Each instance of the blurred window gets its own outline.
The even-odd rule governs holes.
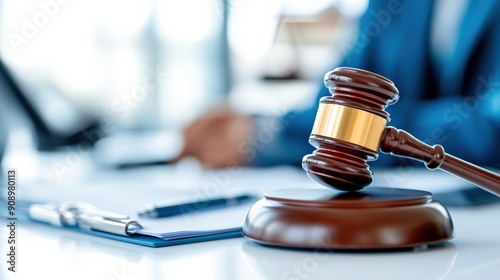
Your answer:
[[[232,85],[238,97],[238,85],[250,83],[262,83],[266,78],[293,75],[300,80],[310,80],[322,74],[324,70],[338,60],[339,52],[334,46],[343,35],[342,30],[349,30],[346,37],[353,36],[352,29],[347,29],[366,8],[367,0],[316,0],[312,1],[292,0],[271,1],[257,0],[184,0],[180,1],[138,0],[75,1],[71,0],[2,0],[0,4],[0,56],[12,72],[34,105],[55,128],[63,130],[73,124],[71,109],[93,117],[110,119],[118,129],[135,129],[181,127],[205,109],[221,101]],[[235,101],[244,107],[251,103],[237,97]],[[260,90],[250,95],[260,99]],[[290,97],[291,101],[298,103],[302,99]],[[278,99],[269,99],[270,104]]]

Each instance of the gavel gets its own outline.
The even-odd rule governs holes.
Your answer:
[[[300,248],[367,249],[382,249],[405,248],[442,243],[453,238],[453,222],[445,206],[432,198],[432,193],[418,190],[382,187],[363,188],[371,183],[373,177],[367,162],[377,159],[379,151],[424,162],[429,169],[442,169],[500,196],[500,176],[492,172],[445,153],[441,145],[430,146],[418,140],[406,132],[387,125],[391,117],[384,108],[397,102],[399,94],[393,82],[379,75],[367,71],[351,68],[337,68],[325,75],[325,84],[329,89],[331,96],[321,98],[316,118],[309,140],[316,150],[303,158],[302,165],[309,177],[328,188],[313,186],[275,190],[266,193],[262,199],[254,204],[248,214],[243,227],[243,236],[262,244]]]
[[[359,191],[372,182],[373,176],[367,163],[377,159],[379,151],[393,155],[423,161],[428,169],[440,169],[457,176],[500,197],[500,176],[490,171],[445,153],[444,148],[440,145],[428,146],[405,131],[386,125],[390,120],[390,114],[385,111],[386,107],[396,103],[399,98],[399,93],[393,82],[383,76],[364,70],[343,67],[334,69],[326,74],[324,81],[331,95],[321,99],[315,121],[309,141],[316,149],[312,154],[307,155],[303,158],[302,165],[310,178],[325,186],[344,191]]]

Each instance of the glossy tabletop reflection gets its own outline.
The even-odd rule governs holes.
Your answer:
[[[493,204],[479,207],[449,209],[455,225],[455,237],[439,246],[406,250],[363,251],[358,252],[315,249],[305,250],[278,248],[260,245],[246,238],[238,238],[162,248],[148,248],[27,222],[20,222],[17,230],[18,242],[18,264],[16,273],[8,272],[5,265],[5,231],[3,226],[0,235],[2,243],[0,279],[116,279],[270,279],[461,279],[497,279],[500,274],[500,225],[498,221],[500,204]],[[241,188],[263,194],[276,189],[317,186],[301,170],[281,168],[263,170],[243,169],[236,173],[228,173],[224,170],[206,172],[186,165],[132,170],[124,172],[107,172],[90,169],[63,182],[68,190],[83,199],[92,197],[78,194],[75,185],[76,181],[88,182],[87,189],[92,191],[94,196],[102,192],[107,201],[111,192],[138,200],[155,199],[166,190],[173,194],[179,194],[201,189],[209,183],[216,183],[222,188]],[[446,184],[450,187],[460,184],[459,180],[442,173],[415,170],[405,174],[402,185],[434,192]],[[49,189],[32,189],[32,193],[40,196],[44,191],[53,196],[57,194]],[[378,172],[376,179],[399,174],[391,171],[387,173]],[[386,182],[388,186],[400,177],[393,177]],[[28,189],[27,180],[22,180],[23,184],[20,188]],[[378,180],[377,185],[384,183]]]

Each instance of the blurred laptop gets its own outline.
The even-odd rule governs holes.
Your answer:
[[[2,110],[6,110],[3,115],[8,116],[10,111],[16,111],[17,115],[21,114],[30,123],[25,126],[31,126],[34,131],[37,148],[41,151],[56,151],[66,146],[75,146],[83,144],[94,146],[93,155],[96,162],[104,167],[118,168],[167,163],[176,158],[183,146],[183,141],[180,132],[166,130],[122,132],[117,132],[110,135],[106,135],[100,125],[99,119],[85,114],[61,94],[57,94],[57,89],[52,88],[36,88],[36,96],[43,96],[44,105],[28,97],[33,95],[27,94],[28,87],[24,87],[0,57],[0,106]],[[4,146],[6,135],[0,135],[0,145]],[[57,104],[57,109],[54,116],[54,108],[49,104]],[[4,119],[3,130],[7,129],[5,122],[10,120]],[[8,134],[6,131],[1,134]]]
[[[85,140],[89,141],[92,144],[99,139],[87,138],[82,132],[91,130],[98,127],[98,120],[92,118],[79,111],[67,100],[65,100],[63,95],[57,94],[56,89],[46,88],[37,88],[36,96],[43,96],[44,102],[43,104],[29,98],[27,87],[23,86],[0,57],[0,91],[1,109],[6,111],[3,115],[5,119],[3,125],[7,127],[11,126],[15,115],[21,117],[30,123],[21,123],[17,120],[16,125],[31,126],[36,136],[36,144],[38,149],[42,151],[50,151],[55,150],[63,146],[75,144]]]

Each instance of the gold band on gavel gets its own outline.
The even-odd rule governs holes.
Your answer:
[[[379,148],[382,134],[387,124],[387,120],[375,114],[358,109],[336,104],[328,104],[320,103],[311,135],[312,134],[319,135],[341,140],[361,146],[377,152]]]

